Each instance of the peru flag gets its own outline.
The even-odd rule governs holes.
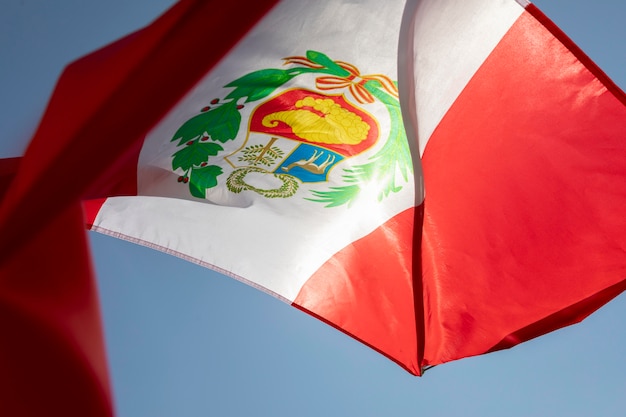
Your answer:
[[[623,93],[532,5],[513,1],[423,1],[391,4],[382,12],[375,4],[279,3],[147,133],[138,157],[136,181],[138,195],[88,203],[92,230],[127,239],[188,259],[253,285],[315,316],[377,350],[416,375],[431,365],[504,348],[579,320],[623,290],[626,265],[622,249],[626,240],[625,218],[620,215],[625,196],[624,139],[626,112]],[[311,16],[327,23],[321,32]]]
[[[508,347],[578,321],[623,291],[626,285],[626,96],[534,6],[516,0],[454,0],[376,1],[256,1],[244,9],[218,1],[182,0],[153,24],[70,65],[61,78],[37,133],[21,163],[0,164],[4,196],[0,209],[0,305],[37,322],[21,329],[52,340],[60,353],[50,353],[75,370],[73,383],[92,393],[91,405],[109,413],[105,354],[84,341],[98,340],[99,323],[84,236],[75,231],[78,204],[82,202],[88,228],[178,256],[252,285],[316,317],[372,347],[417,376],[432,365]],[[31,277],[42,275],[27,261],[57,236],[84,255],[72,271],[80,291],[58,296],[91,300],[91,304],[68,312],[54,302],[37,305],[38,292],[15,291],[8,277],[19,271],[37,288],[45,284]],[[3,364],[2,386],[22,370],[18,362]],[[45,262],[56,265],[75,261],[63,251]],[[18,337],[0,351],[0,355],[23,350]],[[64,188],[37,187],[45,179]],[[66,225],[74,227],[66,236],[57,231]],[[41,213],[39,201],[47,201],[46,213]],[[76,326],[74,313],[84,318]],[[212,33],[224,34],[217,43]]]

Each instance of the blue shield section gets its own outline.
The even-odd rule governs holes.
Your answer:
[[[290,154],[274,172],[277,173],[287,173],[299,179],[303,182],[322,182],[327,181],[327,174],[332,167],[345,158],[339,154],[320,147],[307,144],[301,144]]]

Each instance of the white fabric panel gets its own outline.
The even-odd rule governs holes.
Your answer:
[[[185,121],[194,116],[215,97],[223,98],[229,91],[224,85],[250,72],[266,68],[282,68],[282,58],[294,55],[304,55],[308,49],[322,52],[334,60],[346,61],[358,67],[362,74],[384,74],[397,81],[397,46],[404,1],[381,2],[377,0],[341,1],[288,0],[281,3],[256,26],[251,33],[166,116],[148,135],[140,156],[138,179],[140,197],[114,198],[107,200],[95,220],[94,230],[148,245],[215,269],[241,279],[289,302],[293,300],[306,280],[332,256],[355,240],[367,235],[384,222],[415,204],[414,181],[410,177],[407,182],[398,174],[397,185],[402,187],[402,192],[392,193],[379,203],[376,197],[378,190],[376,183],[366,188],[368,194],[352,205],[329,208],[320,203],[309,201],[311,190],[323,189],[329,185],[304,182],[294,197],[268,199],[248,190],[236,195],[223,186],[232,168],[224,163],[219,187],[210,189],[204,202],[190,196],[187,187],[176,180],[180,174],[171,171],[172,154],[177,150],[175,142],[169,142],[174,133]],[[391,129],[387,108],[377,102],[360,106],[378,119],[381,140],[372,148],[350,159],[352,165],[366,163],[383,145]],[[247,135],[245,119],[258,103],[249,103],[242,110],[243,121],[236,140],[222,144],[224,157],[240,148]],[[290,82],[289,88],[314,88],[314,76],[299,76]],[[341,186],[344,164],[340,163],[330,171],[330,186]],[[346,99],[355,101],[345,89]],[[216,43],[220,34],[213,34]]]

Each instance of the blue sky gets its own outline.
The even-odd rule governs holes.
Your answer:
[[[442,365],[427,372],[423,378],[415,378],[379,354],[280,301],[240,283],[182,260],[105,236],[90,234],[102,300],[108,351],[118,417],[218,416],[471,416],[610,416],[621,415],[626,407],[626,363],[624,359],[626,298],[622,295],[582,323],[505,351]],[[172,0],[54,0],[2,0],[0,17],[0,157],[19,156],[36,126],[60,71],[66,63],[146,24],[172,4]],[[614,0],[551,2],[544,0],[536,2],[622,89],[626,88],[626,52],[625,1]]]

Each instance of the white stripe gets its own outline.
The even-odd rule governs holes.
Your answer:
[[[406,183],[398,173],[398,186],[404,187],[401,193],[392,193],[379,204],[375,195],[350,207],[325,208],[323,204],[307,201],[311,190],[325,189],[326,184],[302,183],[297,199],[268,199],[248,190],[235,195],[224,188],[227,171],[219,179],[221,187],[211,189],[207,201],[192,200],[186,185],[177,183],[178,173],[171,172],[171,158],[177,146],[169,140],[181,124],[194,115],[214,97],[223,97],[230,91],[222,87],[237,78],[256,70],[281,67],[283,57],[305,54],[306,50],[318,50],[333,59],[353,63],[364,74],[381,73],[397,80],[396,67],[397,42],[404,1],[384,3],[377,0],[349,1],[290,0],[281,3],[209,74],[181,101],[147,137],[141,154],[138,181],[140,194],[169,197],[133,197],[108,199],[94,222],[94,229],[148,245],[246,280],[287,301],[293,301],[308,278],[331,257],[352,242],[366,235],[397,214],[414,205],[413,177]],[[362,106],[368,113],[381,115],[379,122],[381,143],[354,159],[363,164],[382,146],[390,132],[387,109],[379,103]],[[223,144],[226,154],[239,148],[247,133],[244,120],[237,140]],[[314,88],[314,78],[302,76],[290,88],[303,87]],[[330,172],[336,179],[341,177],[344,166],[338,165]],[[241,113],[250,112],[256,104],[247,104]],[[366,187],[366,192],[373,193],[372,187]],[[213,34],[216,43],[220,34]]]

